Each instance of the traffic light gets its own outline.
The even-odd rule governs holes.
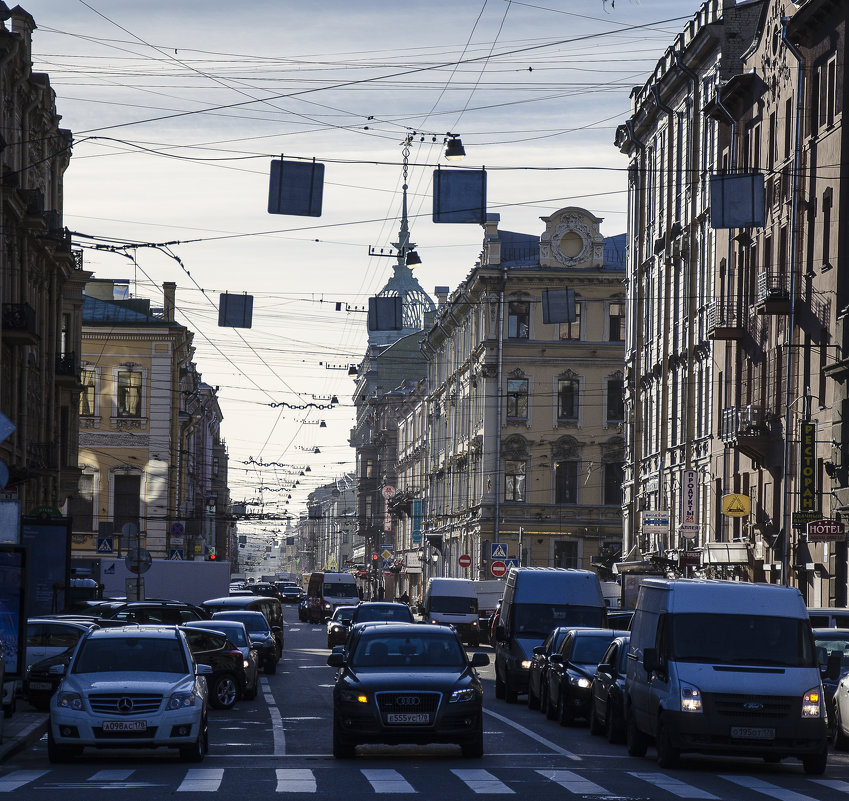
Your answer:
[[[212,561],[216,561],[216,551],[215,547],[209,547],[207,551],[207,560]]]
[[[371,556],[371,562],[372,568],[376,570],[378,565],[379,557],[377,553],[373,553]]]

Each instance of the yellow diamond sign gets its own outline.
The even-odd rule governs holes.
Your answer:
[[[724,495],[721,502],[721,511],[723,515],[734,517],[746,517],[750,515],[751,511],[751,501],[750,497],[742,494],[733,493]]]

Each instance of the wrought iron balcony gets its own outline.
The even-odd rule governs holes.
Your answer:
[[[790,310],[789,276],[782,272],[775,272],[763,271],[757,275],[756,300],[756,307],[759,314],[787,314]]]
[[[768,454],[771,443],[770,433],[761,407],[751,404],[743,407],[728,407],[722,410],[720,437],[727,447],[733,447],[758,462],[762,462]]]
[[[731,308],[729,303],[712,303],[707,310],[707,334],[709,339],[718,340],[739,340],[744,337],[746,330],[742,317],[736,308]]]
[[[79,367],[76,352],[72,351],[65,353],[56,355],[55,366],[55,375],[57,379],[68,379],[77,380],[79,377]]]
[[[4,341],[9,344],[22,344],[29,345],[38,343],[38,337],[36,325],[36,314],[34,309],[26,303],[3,303],[2,308],[2,328]]]

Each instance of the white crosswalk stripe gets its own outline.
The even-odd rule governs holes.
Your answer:
[[[769,796],[780,801],[814,801],[813,797],[801,794],[789,789],[783,788],[778,785],[770,783],[755,777],[743,776],[721,775],[720,778],[724,779],[746,788]]]
[[[845,793],[849,793],[849,782],[840,780],[822,779],[812,779],[811,781],[835,791]]]
[[[475,794],[513,794],[514,791],[486,770],[474,769],[452,769],[451,772],[467,785]]]
[[[276,772],[277,781],[276,792],[280,793],[284,792],[301,793],[315,793],[317,788],[316,780],[312,770],[308,769],[277,769]]]
[[[401,775],[398,771],[389,769],[362,769],[362,773],[372,786],[376,793],[391,793],[396,794],[413,793],[417,792]]]
[[[614,795],[602,787],[572,771],[562,770],[538,770],[535,771],[542,776],[558,784],[571,793],[582,795]]]
[[[718,799],[718,796],[660,772],[629,772],[629,775],[647,782],[680,798],[705,799]]]
[[[130,777],[134,771],[132,770],[100,770],[88,778],[88,781],[95,782],[115,782],[124,781]]]
[[[36,780],[47,773],[47,770],[18,770],[0,778],[0,792],[11,792],[27,784]]]
[[[189,769],[183,781],[177,789],[178,792],[217,792],[223,779],[224,769]]]

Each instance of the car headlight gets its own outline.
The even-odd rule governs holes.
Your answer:
[[[174,710],[193,706],[195,702],[195,696],[194,692],[174,692],[169,699],[166,708],[168,710]]]
[[[591,680],[583,676],[569,676],[569,681],[572,686],[578,687],[584,689],[588,689],[591,685]]]
[[[58,695],[57,703],[60,708],[71,709],[77,711],[83,710],[84,706],[82,697],[79,693],[69,692],[63,692]]]
[[[342,690],[340,693],[340,700],[347,703],[367,703],[368,699],[367,695],[349,690]]]
[[[820,687],[816,687],[809,690],[803,695],[802,702],[802,709],[801,716],[804,718],[817,718],[823,716],[822,693]]]
[[[527,670],[531,669],[530,668],[532,663],[531,660],[523,660],[520,665],[522,669]]]
[[[244,669],[248,669],[249,665],[249,661],[247,659],[243,659],[243,667]]]
[[[682,682],[680,691],[681,707],[681,712],[693,712],[700,713],[703,711],[702,698],[700,689],[692,685]]]
[[[467,702],[475,699],[475,691],[471,688],[466,688],[453,691],[449,699],[449,703]]]

